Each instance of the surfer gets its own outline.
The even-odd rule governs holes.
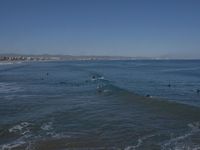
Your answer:
[[[198,89],[196,91],[198,95],[200,93],[200,89]]]
[[[147,97],[151,97],[148,93],[146,96]]]
[[[93,75],[92,78],[93,79],[97,78]]]
[[[170,81],[169,84],[167,85],[170,89],[171,86]]]

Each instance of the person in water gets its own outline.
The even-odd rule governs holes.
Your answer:
[[[196,91],[198,95],[200,93],[200,89],[198,89]]]
[[[167,86],[170,88],[171,86],[170,80]]]
[[[148,93],[146,96],[147,97],[151,97]]]

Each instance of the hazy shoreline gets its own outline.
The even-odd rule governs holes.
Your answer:
[[[46,54],[40,55],[32,55],[8,54],[0,54],[0,63],[7,64],[20,63],[24,62],[41,61],[83,61],[81,60],[86,61],[84,60],[88,61],[103,60],[200,60],[198,59],[188,59],[174,58],[150,57],[135,57],[117,56],[94,56],[90,55],[86,56],[82,56],[64,55],[50,55]]]
[[[7,54],[9,55],[0,55],[0,62],[15,62],[22,61],[20,62],[33,61],[65,61],[82,60],[131,60],[134,58],[130,57],[113,56],[79,56],[63,55],[13,55]]]

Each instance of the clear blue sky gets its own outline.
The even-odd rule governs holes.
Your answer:
[[[195,58],[200,58],[200,0],[0,0],[0,53],[14,53],[37,54],[42,54],[46,53],[51,54],[93,55],[111,55],[134,56],[169,56]]]

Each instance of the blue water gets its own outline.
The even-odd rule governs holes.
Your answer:
[[[0,65],[0,149],[5,150],[9,149],[16,150],[54,150],[105,149],[123,150],[144,149],[150,150],[159,149],[165,150],[172,149],[200,149],[200,93],[197,92],[200,87],[200,60],[136,60],[134,61],[70,61],[48,62],[33,62],[17,64]]]

